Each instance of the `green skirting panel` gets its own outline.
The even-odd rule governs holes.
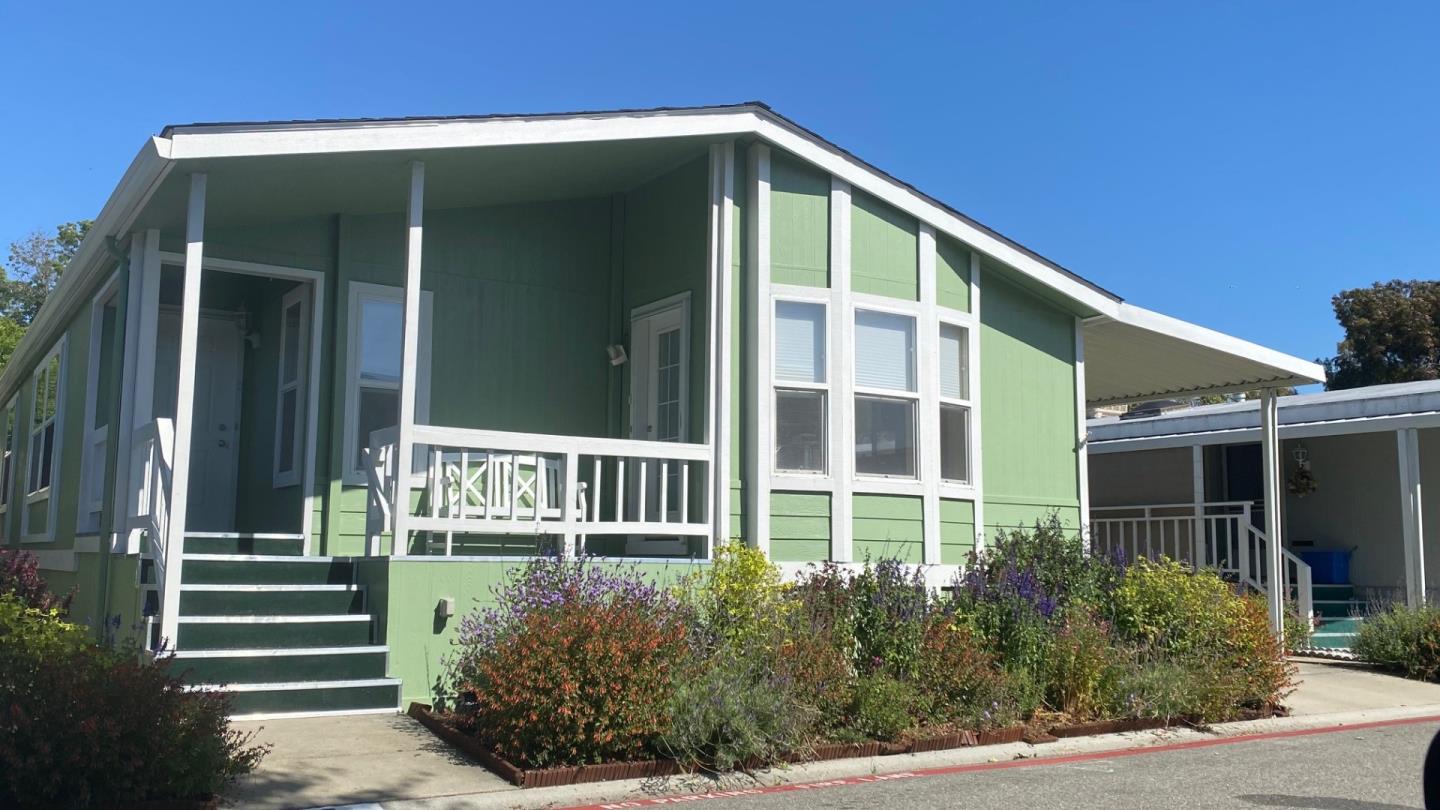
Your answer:
[[[973,549],[975,540],[974,505],[971,501],[952,499],[941,499],[940,507],[941,563],[949,565],[957,565],[966,563],[968,553]]]
[[[909,563],[923,563],[923,513],[922,498],[914,496],[855,494],[852,501],[853,551],[855,561],[887,559],[896,559]]]
[[[831,528],[830,515],[830,497],[827,493],[773,492],[771,497],[770,558],[777,562],[820,562],[830,559]]]
[[[402,706],[412,701],[432,702],[445,683],[443,659],[455,653],[453,643],[463,616],[493,604],[493,589],[506,581],[507,574],[524,566],[519,562],[451,559],[446,560],[382,559],[362,561],[356,578],[367,587],[371,611],[384,619],[376,641],[390,645],[389,676],[402,679]],[[660,585],[671,583],[703,567],[705,563],[678,562],[669,564],[616,564],[614,568],[639,571]],[[437,616],[436,605],[442,597],[454,598],[456,615],[448,620]]]

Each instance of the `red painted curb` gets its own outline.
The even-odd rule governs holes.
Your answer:
[[[1037,757],[1004,761],[938,767],[884,774],[849,777],[813,782],[642,798],[573,806],[562,810],[623,810],[788,792],[793,792],[993,770],[1047,766],[1211,747],[1239,743],[1291,738],[1378,728],[1433,723],[1440,723],[1440,715],[1367,722],[1336,726],[1259,733],[1243,735],[1051,757]]]

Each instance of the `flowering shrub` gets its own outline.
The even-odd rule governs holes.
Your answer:
[[[631,571],[615,573],[586,562],[550,558],[531,561],[520,575],[495,591],[496,606],[464,618],[459,629],[458,652],[450,664],[457,691],[474,695],[473,731],[507,760],[531,767],[619,760],[648,756],[669,724],[669,708],[677,678],[689,652],[686,618],[677,600]]]
[[[10,550],[0,549],[0,594],[14,593],[21,604],[44,611],[57,610],[62,614],[68,613],[74,591],[62,598],[56,597],[48,588],[38,571],[38,561],[34,554],[21,550]]]
[[[1046,702],[1051,708],[1077,720],[1095,719],[1106,707],[1107,688],[1118,675],[1121,653],[1107,623],[1085,610],[1074,610],[1067,614],[1051,644],[1046,675]]]
[[[748,646],[772,639],[775,621],[782,619],[789,606],[783,599],[785,591],[778,570],[759,549],[735,542],[717,546],[712,562],[703,573],[688,578],[681,586],[681,593],[692,605],[700,626],[711,634],[711,643],[733,642]]]
[[[227,699],[222,694],[189,692],[164,661],[153,663],[133,650],[113,650],[92,645],[84,628],[62,621],[58,609],[40,610],[23,605],[13,593],[0,596],[0,806],[88,807],[97,803],[203,799],[218,794],[226,784],[254,769],[267,749],[251,744],[251,737],[229,728]]]
[[[917,661],[930,607],[930,596],[921,571],[917,568],[910,570],[896,559],[882,559],[872,565],[868,560],[863,569],[851,582],[857,661],[857,668],[866,672],[884,671],[906,679],[912,675]]]
[[[861,678],[857,683],[852,709],[852,728],[866,738],[884,741],[892,741],[898,739],[914,725],[913,715],[929,713],[923,705],[923,698],[910,683],[894,678],[881,671]]]
[[[953,723],[970,729],[985,729],[1010,725],[1022,719],[1006,673],[968,626],[956,623],[948,617],[936,614],[928,621],[916,668],[915,685],[925,699],[929,721],[941,723]]]
[[[1419,608],[1410,608],[1402,604],[1396,604],[1365,619],[1354,642],[1353,650],[1361,659],[1412,678],[1430,681],[1440,680],[1440,607],[1427,605]]]

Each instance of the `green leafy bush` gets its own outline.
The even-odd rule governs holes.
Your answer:
[[[930,722],[949,723],[976,730],[1012,725],[1022,719],[1018,704],[1006,672],[969,627],[937,614],[928,623],[915,674],[915,685],[924,701]]]
[[[782,762],[786,755],[805,751],[819,712],[795,694],[796,682],[768,667],[769,660],[727,645],[696,667],[677,687],[670,703],[670,727],[660,736],[660,750],[685,766],[719,772],[768,766]]]
[[[1396,604],[1365,618],[1353,644],[1353,652],[1363,660],[1408,677],[1430,681],[1440,680],[1440,607],[1428,605],[1418,608],[1411,608],[1402,604]]]
[[[13,593],[21,604],[44,611],[56,610],[62,615],[67,614],[74,595],[73,590],[62,598],[51,592],[43,578],[39,574],[38,561],[34,554],[20,549],[0,549],[0,594]]]
[[[1074,610],[1066,616],[1054,638],[1046,668],[1046,701],[1051,708],[1077,720],[1096,719],[1107,707],[1106,694],[1123,666],[1121,650],[1112,636],[1109,625],[1086,610]]]
[[[734,541],[716,547],[712,563],[700,574],[690,577],[681,585],[680,596],[691,605],[700,626],[711,634],[711,643],[736,643],[748,647],[773,641],[774,622],[782,619],[790,605],[783,599],[786,589],[778,570],[759,549]]]
[[[912,685],[883,673],[877,673],[861,677],[857,682],[852,707],[852,728],[866,738],[884,741],[897,740],[914,725],[913,714],[918,713],[923,714],[928,713],[928,708],[922,706],[921,696]]]
[[[919,567],[909,568],[897,560],[883,559],[872,564],[869,560],[850,583],[854,616],[857,667],[864,672],[884,671],[902,679],[912,676],[918,657],[930,607],[930,595]]]
[[[92,645],[84,629],[61,620],[58,609],[41,610],[27,607],[13,594],[0,595],[0,806],[87,807],[102,802],[204,799],[218,794],[231,781],[253,770],[267,750],[228,726],[228,701],[222,694],[187,691],[166,661],[152,662],[134,650],[113,650]]]

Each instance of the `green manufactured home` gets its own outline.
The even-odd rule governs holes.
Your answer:
[[[5,544],[35,552],[56,589],[76,588],[75,617],[137,634],[150,648],[172,647],[196,684],[229,684],[238,714],[386,711],[431,694],[458,618],[526,557],[561,551],[676,575],[707,560],[717,541],[743,537],[791,572],[815,561],[898,557],[943,586],[984,536],[1055,511],[1076,530],[1087,524],[1086,404],[1307,383],[1321,376],[1314,365],[1131,305],[755,103],[719,107],[543,115],[171,126],[145,143],[0,380],[6,430],[0,522]]]

